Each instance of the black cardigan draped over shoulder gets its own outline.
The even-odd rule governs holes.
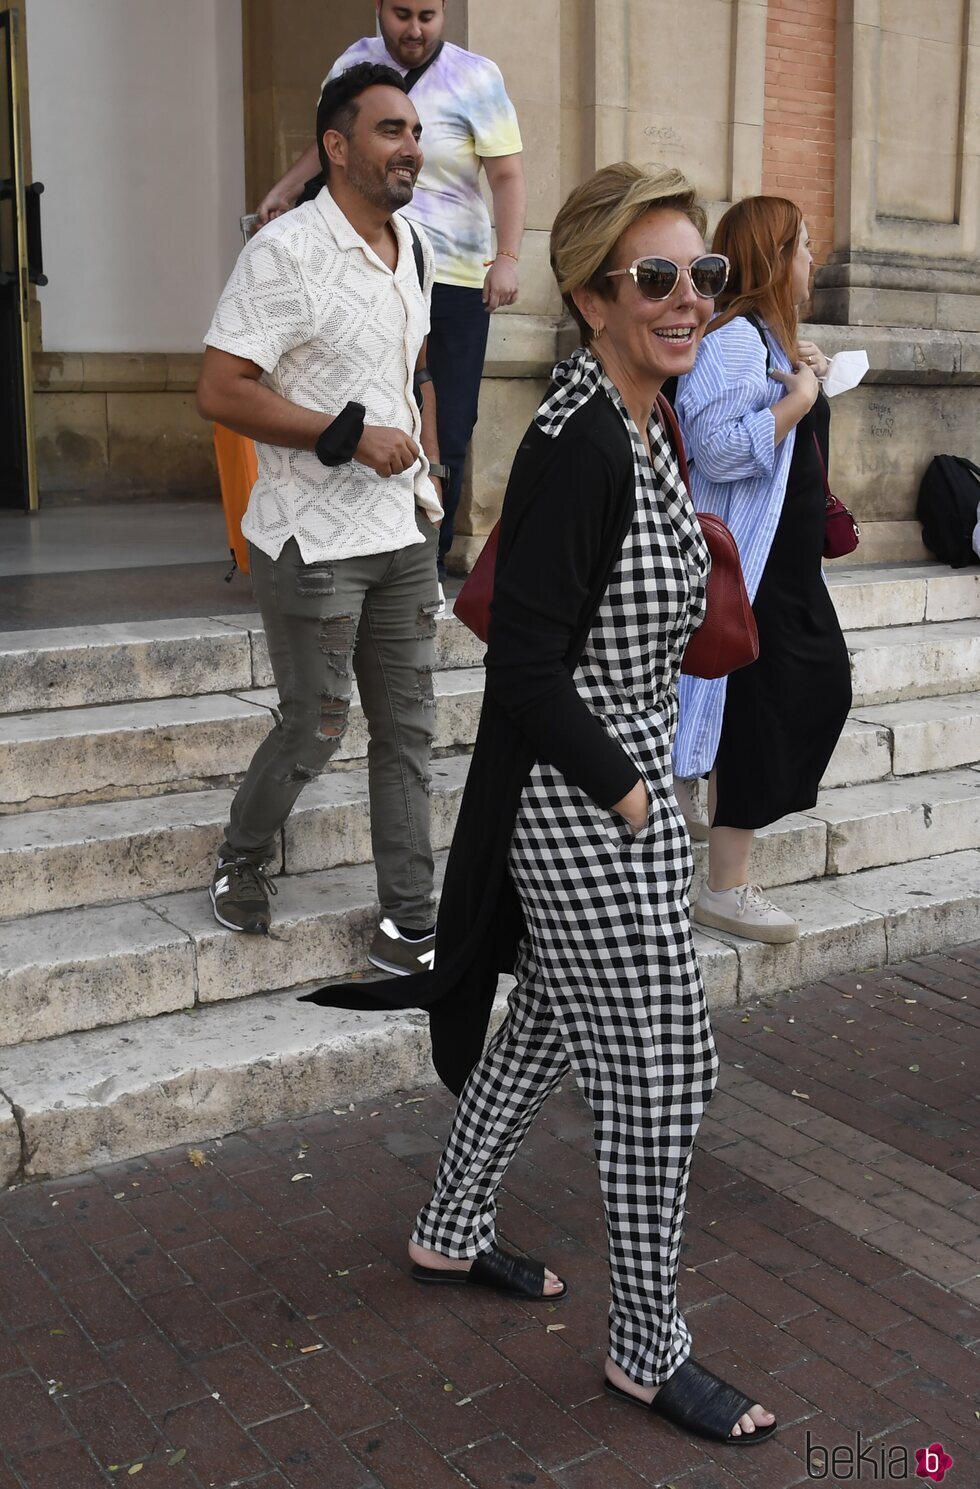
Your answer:
[[[499,972],[512,973],[525,921],[506,866],[520,796],[535,760],[545,760],[605,809],[624,797],[640,778],[635,764],[577,693],[572,677],[633,520],[636,499],[633,453],[626,425],[601,388],[551,437],[532,422],[517,451],[503,503],[481,718],[448,861],[437,924],[434,971],[371,983],[331,984],[305,997],[321,1005],[366,1009],[423,1008],[429,1011],[433,1058],[439,1076],[456,1095],[482,1053]]]

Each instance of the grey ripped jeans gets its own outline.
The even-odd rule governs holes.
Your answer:
[[[250,546],[252,586],[262,613],[282,717],[255,754],[233,802],[221,856],[246,856],[261,863],[279,856],[277,837],[303,787],[321,772],[338,748],[347,727],[353,674],[369,731],[368,763],[372,841],[382,913],[407,928],[425,928],[434,922],[433,869],[429,827],[429,762],[434,724],[433,680],[435,617],[439,605],[436,570],[438,530],[418,511],[418,527],[426,541],[396,551],[304,566],[296,540],[289,539],[277,560]]]

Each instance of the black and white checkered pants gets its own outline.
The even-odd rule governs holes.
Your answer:
[[[508,1014],[463,1090],[429,1204],[420,1213],[413,1239],[452,1259],[474,1257],[494,1242],[496,1193],[509,1163],[543,1101],[570,1067],[594,1113],[596,1153],[607,1223],[611,1280],[610,1357],[638,1385],[662,1384],[690,1352],[690,1336],[676,1303],[676,1278],[693,1140],[716,1078],[717,1063],[689,921],[688,899],[693,868],[690,841],[672,793],[671,748],[676,719],[675,679],[688,637],[703,613],[707,553],[672,451],[656,420],[651,421],[649,457],[619,395],[595,364],[574,397],[610,396],[633,442],[637,484],[635,517],[576,670],[576,688],[632,758],[646,783],[650,807],[648,824],[638,835],[545,763],[535,764],[523,793],[511,841],[509,868],[527,924]]]
[[[545,1098],[571,1067],[594,1113],[597,1161],[607,1220],[611,1282],[610,1355],[630,1379],[644,1386],[664,1382],[690,1353],[690,1335],[675,1302],[678,1256],[693,1140],[716,1077],[716,1059],[688,919],[687,897],[691,870],[690,844],[667,782],[646,776],[653,804],[647,828],[634,838],[621,819],[600,809],[549,767],[538,764],[525,790],[512,841],[510,867],[528,925],[509,1011],[463,1091],[430,1202],[419,1216],[414,1238],[419,1244],[454,1258],[474,1257],[495,1239],[495,1193],[513,1156]]]

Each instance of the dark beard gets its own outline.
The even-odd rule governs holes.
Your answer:
[[[361,157],[351,151],[347,163],[347,183],[367,200],[371,205],[392,213],[412,201],[414,190],[412,185],[398,180],[387,173],[365,166]]]

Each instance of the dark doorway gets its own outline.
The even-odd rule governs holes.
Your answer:
[[[42,270],[40,239],[40,184],[26,185],[24,174],[22,102],[18,85],[18,15],[11,10],[0,11],[0,507],[34,511],[38,505],[35,453],[30,328],[30,285],[46,283]]]

